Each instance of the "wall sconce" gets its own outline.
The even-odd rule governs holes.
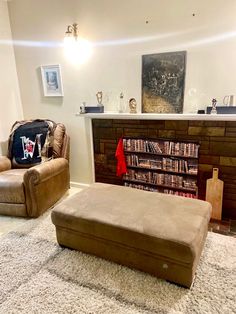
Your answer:
[[[65,53],[67,58],[72,62],[75,63],[83,63],[88,60],[91,55],[92,51],[92,47],[90,43],[86,40],[79,36],[78,28],[78,24],[74,22],[74,24],[67,26],[67,29],[65,33],[64,42]]]
[[[78,25],[79,24],[75,23],[74,24],[67,26],[67,32],[66,30],[65,35],[64,42],[71,41],[77,41],[78,37]]]

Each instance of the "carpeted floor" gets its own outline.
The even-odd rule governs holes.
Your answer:
[[[8,216],[0,215],[0,237],[4,234],[5,234],[17,228],[22,225],[27,221],[31,219],[31,218],[16,217],[12,216]],[[68,197],[70,197],[76,193],[81,191],[82,189],[83,188],[74,187],[72,186],[58,202],[60,202],[64,199]]]
[[[104,313],[116,314],[141,313],[168,313],[173,314],[188,313],[222,313],[227,314],[236,313],[236,239],[214,233],[208,233],[206,244],[197,272],[193,287],[189,290],[156,278],[141,272],[129,269],[107,261],[75,251],[59,247],[56,241],[54,227],[51,222],[49,212],[37,219],[29,221],[15,231],[2,236],[0,240],[0,313],[26,313],[30,314],[39,313]]]

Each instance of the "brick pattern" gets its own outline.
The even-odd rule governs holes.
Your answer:
[[[206,180],[212,176],[212,171],[213,167],[219,168],[219,178],[224,181],[223,210],[222,216],[226,219],[236,219],[236,122],[208,121],[191,121],[139,120],[122,120],[92,119],[95,167],[95,177],[97,182],[101,182],[122,185],[122,179],[116,176],[116,162],[115,153],[117,144],[120,137],[124,136],[135,137],[160,138],[196,141],[200,143],[199,160],[199,173],[198,177],[199,195],[199,199],[205,199],[206,184]]]

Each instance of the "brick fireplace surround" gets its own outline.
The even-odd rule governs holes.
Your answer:
[[[116,165],[115,152],[119,138],[123,136],[152,138],[156,139],[161,138],[181,140],[191,140],[199,142],[200,146],[199,157],[199,168],[198,181],[199,193],[198,197],[205,200],[206,180],[212,176],[212,171],[213,167],[219,168],[219,178],[224,181],[223,209],[222,215],[224,219],[236,219],[236,121],[203,121],[181,120],[154,120],[132,119],[112,119],[92,118],[93,141],[95,169],[95,181],[99,182],[123,185],[122,180],[116,176]]]

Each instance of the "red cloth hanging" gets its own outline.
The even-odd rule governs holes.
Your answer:
[[[124,139],[120,138],[118,143],[116,151],[115,156],[117,159],[117,169],[116,174],[117,176],[121,176],[127,172],[127,170],[125,158],[123,146],[123,140]]]

